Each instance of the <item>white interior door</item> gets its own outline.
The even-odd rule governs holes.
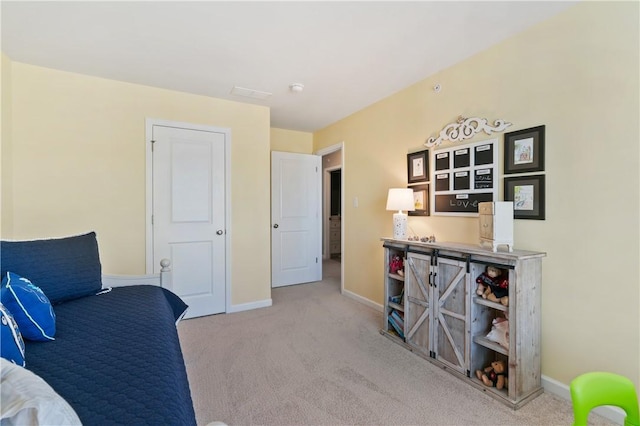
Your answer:
[[[225,133],[155,125],[152,130],[153,136],[153,258],[154,272],[159,272],[160,259],[167,258],[171,260],[172,277],[171,290],[182,298],[189,306],[186,318],[225,312],[226,273],[225,184]]]
[[[272,152],[272,287],[276,287],[322,280],[321,236],[321,156],[279,152]]]

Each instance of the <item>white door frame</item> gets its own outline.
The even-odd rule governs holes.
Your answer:
[[[145,135],[146,169],[145,175],[146,183],[145,194],[146,230],[145,234],[146,268],[146,274],[152,274],[154,269],[153,260],[153,226],[152,222],[153,206],[153,172],[152,139],[154,125],[186,129],[221,133],[225,134],[225,224],[226,228],[224,233],[225,243],[225,312],[231,312],[231,258],[230,245],[232,229],[231,220],[231,130],[227,128],[222,128],[205,125],[159,119],[145,118]]]
[[[341,208],[341,258],[340,273],[341,277],[340,282],[340,289],[342,295],[344,292],[344,276],[345,254],[344,246],[345,238],[345,234],[344,230],[345,226],[345,169],[345,153],[344,140],[338,143],[314,152],[315,155],[324,156],[340,150],[341,152]],[[326,216],[327,211],[323,209],[323,223],[328,220],[328,216]]]

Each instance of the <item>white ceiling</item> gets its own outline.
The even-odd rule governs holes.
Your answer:
[[[486,2],[433,1],[328,1],[320,2],[298,1],[231,1],[145,1],[137,2],[113,1],[35,2],[2,0],[1,5],[2,51],[15,61],[101,77],[271,107],[271,127],[311,132],[325,127],[359,110],[564,10],[576,2],[510,1]],[[234,86],[273,93],[265,100],[245,98],[229,93]],[[288,89],[291,83],[302,83],[305,91],[295,94]]]

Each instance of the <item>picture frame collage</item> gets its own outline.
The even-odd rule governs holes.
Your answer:
[[[545,126],[543,125],[504,134],[504,200],[514,202],[514,219],[522,219],[545,220],[545,174],[541,173],[545,171]]]
[[[415,210],[407,212],[409,216],[430,216],[429,193],[429,180],[430,176],[429,157],[429,150],[423,150],[407,154],[408,187],[413,189],[414,195]]]
[[[407,213],[411,216],[447,215],[452,216],[474,216],[478,214],[478,206],[480,202],[497,200],[499,173],[498,169],[499,153],[498,139],[492,139],[459,146],[451,146],[431,151],[429,149],[407,153],[407,177],[408,187],[414,190],[415,210]],[[514,203],[514,219],[545,220],[545,125],[541,125],[504,134],[503,164],[503,199]]]

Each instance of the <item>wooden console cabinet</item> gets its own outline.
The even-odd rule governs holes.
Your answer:
[[[541,321],[540,317],[541,263],[546,253],[516,250],[509,252],[494,252],[477,246],[451,243],[426,243],[382,238],[385,255],[384,277],[385,297],[382,333],[403,346],[464,380],[514,409],[519,408],[541,393],[540,344]],[[476,296],[476,278],[482,274],[488,264],[500,268],[509,279],[509,301],[507,306]],[[481,370],[495,360],[503,360],[507,366],[508,387],[500,390],[486,386],[476,377],[475,370]],[[493,319],[508,316],[508,348],[488,339]],[[397,255],[404,260],[404,274],[390,273],[390,262]]]

